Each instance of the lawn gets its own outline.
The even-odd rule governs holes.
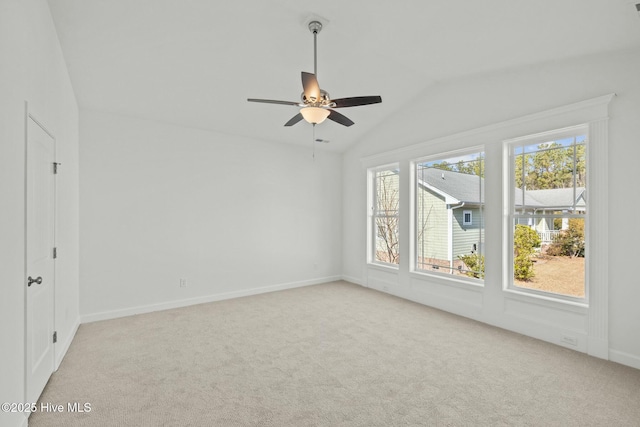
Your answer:
[[[532,280],[527,282],[516,280],[515,282],[516,286],[533,289],[537,289],[549,292],[579,297],[584,297],[585,293],[584,284],[585,270],[584,272],[585,265],[583,257],[572,258],[563,256],[551,256],[541,255],[535,259],[534,268],[535,275]]]

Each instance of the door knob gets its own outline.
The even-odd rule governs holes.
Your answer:
[[[28,278],[28,287],[30,287],[34,282],[37,284],[41,284],[42,282],[42,277],[40,276],[35,279],[33,279],[30,275]]]

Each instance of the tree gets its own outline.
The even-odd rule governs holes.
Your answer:
[[[540,247],[541,241],[537,232],[525,225],[518,224],[515,226],[514,239],[514,275],[515,279],[520,280],[527,281],[534,277],[533,264],[531,257],[535,253],[535,248]]]
[[[567,147],[555,142],[537,145],[538,150],[530,153],[523,153],[516,156],[515,161],[515,181],[516,187],[520,188],[524,185],[526,189],[531,190],[563,188],[571,188],[574,184],[574,174],[576,181],[576,187],[585,187],[586,179],[585,145],[581,143]],[[523,167],[524,169],[524,183],[523,180]]]
[[[484,177],[484,160],[482,156],[478,156],[478,157],[472,160],[459,160],[455,163],[450,163],[446,160],[442,160],[441,162],[437,163],[430,164],[428,167],[437,169],[450,171],[474,175]]]
[[[399,262],[398,218],[399,198],[398,175],[392,171],[383,171],[378,176],[376,216],[376,224],[378,240],[376,247],[376,257],[380,261],[396,264]]]
[[[435,163],[429,166],[438,169],[443,170],[454,171],[455,165],[453,165],[449,163],[445,160],[442,161],[438,163]]]
[[[484,177],[484,161],[482,157],[475,158],[477,159],[466,161],[460,160],[456,165],[456,171],[462,173],[483,177]]]
[[[531,180],[530,185],[536,189],[548,189],[569,187],[573,185],[572,173],[573,159],[573,149],[571,152],[558,143],[554,142],[552,144],[540,144],[541,150],[535,153],[533,157],[533,172],[530,174]]]

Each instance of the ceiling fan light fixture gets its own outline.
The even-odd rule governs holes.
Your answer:
[[[319,124],[323,122],[329,115],[330,111],[324,108],[309,106],[307,107],[303,107],[300,111],[304,119],[308,122],[312,124]]]

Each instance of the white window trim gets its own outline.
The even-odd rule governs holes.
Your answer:
[[[559,129],[580,123],[587,123],[589,127],[590,146],[586,156],[590,169],[588,180],[590,211],[588,232],[590,243],[589,258],[607,260],[608,256],[608,123],[609,105],[616,94],[605,95],[473,129],[420,142],[396,149],[365,156],[360,159],[363,169],[380,165],[394,163],[410,165],[413,160],[453,150],[467,151],[480,144],[486,145],[487,161],[494,161],[496,152],[502,149],[495,144],[518,135],[530,135],[549,129]],[[521,295],[515,291],[494,292],[490,286],[482,289],[488,304],[503,305],[509,300],[531,302],[538,305],[573,313],[577,311],[586,313],[587,355],[608,359],[609,346],[608,337],[608,262],[594,263],[586,266],[589,289],[589,307],[577,307],[568,302],[549,301],[543,296]],[[508,205],[502,193],[502,206],[496,204],[496,200],[487,200],[487,207],[492,214],[484,224],[496,233],[501,226],[502,244],[487,246],[487,261],[502,263],[501,271],[487,271],[489,280],[506,283],[509,279],[503,247],[508,247],[508,229],[510,225],[504,218],[508,213]],[[410,236],[415,236],[414,223],[415,206],[409,206],[413,198],[409,196],[408,200],[401,201],[401,223],[409,222],[406,227],[401,227],[401,253],[414,244]],[[413,247],[401,261],[401,274],[407,271],[410,277],[422,278],[427,275],[414,272]],[[508,162],[500,159],[502,169],[500,173],[503,185],[507,183]],[[491,185],[500,185],[494,168],[484,179],[491,177]],[[415,192],[412,179],[408,179],[411,193]],[[500,208],[503,213],[503,219],[496,216]],[[401,194],[409,193],[401,185]],[[498,255],[504,259],[492,259]],[[496,247],[501,247],[500,252],[496,252]],[[429,280],[423,280],[427,287]]]
[[[504,291],[525,295],[532,295],[543,299],[580,306],[588,307],[589,295],[588,276],[586,271],[590,262],[589,251],[591,244],[587,231],[589,227],[589,217],[588,213],[591,206],[590,202],[586,215],[567,214],[565,217],[585,218],[586,249],[585,254],[585,275],[584,279],[585,293],[583,298],[516,286],[514,282],[514,257],[513,253],[514,225],[516,218],[529,218],[534,217],[529,215],[522,216],[516,213],[514,207],[514,187],[515,177],[512,165],[513,157],[513,148],[520,144],[533,145],[578,135],[587,135],[586,153],[588,158],[590,143],[588,124],[582,124],[520,137],[503,141],[505,153],[505,164],[509,171],[505,185],[506,192],[505,197],[508,202],[508,213],[506,221],[510,224],[508,228],[508,239],[509,247],[503,249],[507,257],[506,266],[509,270],[508,274],[509,280],[502,283]],[[590,175],[590,163],[587,157],[587,180]],[[587,193],[589,190],[589,185],[587,185]]]
[[[411,226],[410,233],[411,240],[410,255],[410,263],[409,272],[417,277],[432,277],[444,282],[476,286],[484,286],[484,279],[462,276],[458,276],[433,270],[425,270],[417,268],[418,227],[417,222],[418,218],[417,213],[418,188],[417,183],[417,165],[425,162],[441,160],[449,158],[479,153],[485,153],[483,159],[486,160],[485,145],[473,145],[464,148],[439,152],[435,154],[418,156],[415,158],[409,159],[410,163],[411,188],[410,207],[410,222]],[[451,211],[449,216],[448,233],[452,233],[452,220]],[[452,239],[450,235],[447,241],[451,242]],[[452,248],[450,246],[447,251],[451,252]]]
[[[589,200],[589,210],[586,220],[585,233],[589,242],[586,249],[586,260],[608,259],[608,107],[615,94],[611,94],[536,114],[530,118],[540,124],[547,122],[549,128],[570,129],[569,123],[580,123],[587,127],[588,142],[586,152],[589,171],[587,175],[587,188]],[[520,289],[511,289],[506,285],[511,282],[512,272],[512,263],[509,251],[512,239],[511,231],[513,224],[509,221],[510,201],[509,189],[512,177],[508,174],[509,168],[508,150],[505,143],[503,163],[503,213],[503,290],[505,294],[549,304],[556,307],[564,306],[568,309],[572,307],[587,309],[587,353],[593,356],[608,359],[609,346],[608,339],[608,262],[588,262],[585,267],[586,301],[582,302],[556,298],[547,293],[538,295],[532,292],[524,292]],[[515,142],[518,138],[503,140],[507,142]],[[532,131],[529,135],[544,135]]]
[[[376,194],[375,177],[377,172],[390,170],[393,169],[399,169],[399,163],[392,163],[373,167],[367,169],[367,264],[377,267],[381,267],[386,269],[395,270],[399,270],[399,264],[388,263],[377,260],[375,256],[376,244],[376,237],[377,232],[375,224],[375,219],[374,212],[376,200]],[[398,218],[400,218],[400,207],[399,205]]]

